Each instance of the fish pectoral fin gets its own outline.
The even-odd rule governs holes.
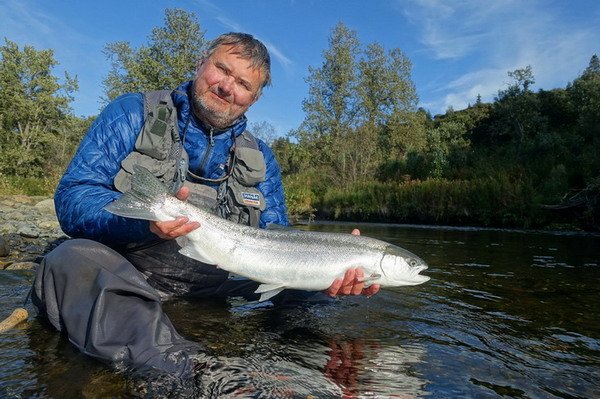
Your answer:
[[[360,279],[359,278],[359,282],[370,283],[372,283],[381,278],[381,274],[375,273],[374,273],[369,276],[366,276]]]
[[[256,289],[255,293],[260,293],[261,295],[260,299],[258,300],[261,301],[268,300],[282,291],[286,288],[283,284],[262,284]]]
[[[183,255],[199,261],[206,264],[215,265],[218,263],[213,261],[202,249],[192,244],[188,241],[189,242],[178,251]]]

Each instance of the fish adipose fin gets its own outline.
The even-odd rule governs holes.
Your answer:
[[[216,262],[209,257],[202,249],[197,246],[193,245],[186,237],[179,237],[176,239],[178,244],[182,247],[179,251],[182,255],[186,256],[199,261],[203,263],[212,265],[216,265]]]
[[[134,173],[132,177],[132,186],[131,190],[125,193],[117,200],[105,206],[104,209],[116,215],[130,218],[150,220],[158,221],[159,220],[151,209],[152,205],[163,200],[168,193],[167,189],[162,182],[155,177],[152,173],[142,166],[134,165]]]
[[[279,293],[285,289],[286,287],[281,284],[261,284],[254,293],[260,293],[261,295],[259,301],[262,301],[267,300],[271,298]]]

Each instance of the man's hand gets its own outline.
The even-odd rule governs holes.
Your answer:
[[[160,222],[154,221],[150,221],[150,231],[163,239],[173,239],[187,234],[200,226],[200,223],[196,222],[190,222],[188,218],[184,217],[178,217],[176,220]],[[177,198],[183,201],[187,200],[189,193],[189,188],[184,186],[176,194]]]
[[[336,279],[325,293],[333,297],[340,295],[363,295],[370,296],[375,294],[380,290],[380,285],[374,284],[366,288],[364,287],[365,283],[361,281],[364,276],[364,272],[360,267],[355,269],[348,269],[345,274],[343,279]],[[360,231],[358,229],[354,229],[351,234],[360,235]]]

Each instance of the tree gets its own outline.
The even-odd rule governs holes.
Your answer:
[[[415,87],[411,79],[411,72],[412,64],[399,48],[392,49],[387,56],[385,50],[378,44],[370,44],[366,49],[363,57],[358,66],[360,79],[358,90],[360,108],[363,114],[364,123],[363,130],[372,133],[375,137],[374,143],[377,147],[378,154],[377,163],[404,156],[410,148],[420,148],[424,142],[424,130],[415,129],[415,112],[418,99]]]
[[[508,72],[508,76],[513,79],[513,83],[504,91],[500,91],[496,100],[496,116],[498,120],[497,131],[498,135],[505,135],[511,138],[516,136],[521,143],[527,138],[533,137],[541,130],[546,130],[546,122],[541,114],[539,100],[537,96],[529,89],[535,82],[531,65],[527,67]]]
[[[583,74],[583,77],[596,75],[596,76],[600,75],[600,61],[599,57],[595,54],[590,58],[589,64]]]
[[[201,29],[195,14],[178,9],[166,9],[165,14],[165,26],[154,28],[149,38],[149,44],[141,47],[135,51],[128,42],[121,41],[110,43],[105,47],[105,53],[112,63],[112,68],[104,81],[105,99],[109,101],[124,93],[131,92],[140,92],[163,89],[172,89],[193,77],[197,60],[205,46],[204,33]]]
[[[42,176],[55,169],[56,165],[51,162],[48,156],[60,140],[61,133],[69,126],[69,119],[73,117],[70,105],[73,99],[72,94],[78,87],[77,79],[65,72],[64,83],[60,83],[57,77],[52,74],[52,70],[57,64],[52,50],[37,50],[31,46],[24,46],[21,51],[16,43],[5,39],[5,43],[0,49],[0,151],[3,155],[0,164],[0,171],[8,175],[31,176]]]
[[[533,75],[532,67],[529,65],[524,68],[507,72],[508,76],[512,78],[515,82],[512,86],[516,86],[521,93],[531,92],[530,87],[532,85],[536,82]]]
[[[303,108],[306,114],[304,124],[306,128],[315,131],[320,136],[330,135],[337,138],[346,130],[355,125],[356,105],[356,99],[354,94],[356,89],[356,78],[355,61],[359,46],[356,32],[349,29],[340,22],[334,29],[329,40],[329,49],[323,53],[324,61],[320,68],[309,67],[310,76],[306,80],[309,86],[309,98],[303,101]]]
[[[332,31],[329,41],[329,48],[325,51],[323,64],[318,68],[309,67],[309,94],[303,105],[306,116],[302,126],[296,131],[299,144],[305,148],[312,147],[313,164],[320,162],[321,174],[340,187],[361,180],[372,179],[384,159],[401,157],[410,145],[405,139],[405,134],[414,121],[413,116],[417,101],[416,89],[410,78],[411,68],[410,60],[398,48],[387,52],[381,45],[374,43],[362,48],[355,32],[340,23]]]
[[[275,127],[270,123],[266,121],[261,121],[259,122],[252,122],[249,129],[252,134],[256,137],[264,141],[267,145],[271,146],[277,137],[277,133]]]
[[[308,134],[318,150],[315,159],[325,165],[331,179],[340,183],[344,181],[347,168],[347,154],[348,142],[344,139],[347,135],[357,124],[357,111],[356,90],[357,80],[355,62],[359,49],[359,42],[355,31],[350,30],[344,24],[340,23],[334,28],[329,40],[329,49],[323,52],[324,62],[320,68],[309,67],[310,76],[306,80],[309,86],[309,97],[302,103],[306,116],[300,131],[302,135]]]
[[[591,58],[588,66],[580,77],[576,78],[569,90],[575,107],[579,111],[578,124],[578,128],[587,143],[591,145],[600,140],[600,61],[595,53]]]

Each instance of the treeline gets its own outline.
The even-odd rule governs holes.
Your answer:
[[[50,72],[56,64],[52,50],[36,50],[29,45],[20,50],[16,43],[6,39],[4,45],[0,47],[0,147],[0,182],[2,191],[8,191],[15,186],[24,185],[32,188],[33,193],[41,193],[53,188],[57,177],[63,170],[80,138],[87,121],[74,117],[70,105],[73,99],[72,95],[78,88],[77,79],[65,74],[62,82]]]
[[[303,104],[305,121],[284,137],[274,138],[274,128],[261,120],[250,125],[255,134],[270,141],[283,170],[290,215],[295,219],[319,217],[353,220],[536,228],[541,227],[599,229],[600,157],[600,63],[594,54],[584,72],[563,89],[531,91],[535,76],[529,66],[508,73],[513,83],[501,90],[491,104],[477,99],[466,109],[432,117],[426,110],[416,108],[419,100],[411,76],[412,64],[400,48],[388,49],[376,43],[363,45],[354,31],[340,23],[332,29],[321,66],[309,68],[308,95]],[[57,63],[51,50],[37,50],[29,46],[21,48],[6,38],[0,52],[0,193],[50,194],[92,119],[74,117],[71,106],[78,79],[67,74],[59,80],[52,72]],[[125,92],[172,88],[193,77],[196,59],[207,44],[195,14],[175,9],[165,11],[164,26],[153,29],[146,44],[136,49],[126,42],[107,43],[104,53],[113,65],[104,79],[104,103]]]
[[[39,50],[27,45],[22,48],[6,37],[0,51],[0,194],[48,195],[54,192],[57,183],[73,155],[81,139],[95,117],[81,118],[75,116],[71,107],[73,95],[78,89],[78,78],[67,73],[60,79],[52,73],[57,64],[53,50]],[[182,10],[172,9],[165,12],[165,26],[154,28],[149,36],[148,44],[135,49],[123,41],[107,43],[104,52],[112,67],[103,81],[104,94],[98,103],[106,103],[123,93],[173,88],[193,77],[197,58],[205,46],[204,35],[195,16]]]
[[[433,117],[425,110],[416,108],[417,96],[410,75],[411,63],[398,48],[387,52],[378,44],[361,45],[353,31],[341,24],[332,31],[322,66],[310,70],[308,98],[304,102],[305,119],[301,126],[286,137],[278,139],[272,144],[283,169],[291,214],[301,218],[312,217],[370,221],[528,228],[555,228],[598,230],[600,225],[600,61],[594,54],[584,72],[564,88],[533,92],[534,74],[530,66],[508,72],[512,84],[500,90],[492,103],[483,103],[479,97],[466,109],[459,111],[449,110],[444,114]]]

